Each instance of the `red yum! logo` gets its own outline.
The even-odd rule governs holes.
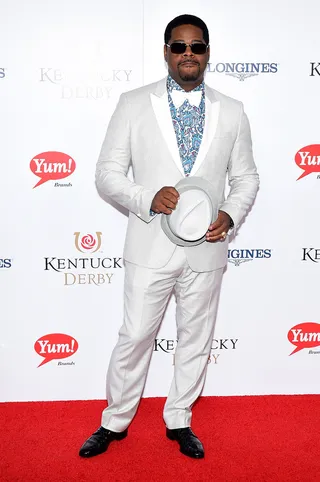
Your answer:
[[[288,333],[288,339],[296,348],[292,351],[291,355],[305,348],[311,348],[315,347],[320,346],[320,324],[312,322],[305,322],[297,325],[290,329]]]
[[[82,236],[81,236],[80,232],[76,232],[74,233],[75,237],[75,245],[78,251],[83,252],[87,252],[94,253],[100,249],[101,245],[101,239],[102,233],[100,232],[96,232],[96,238],[91,234],[86,234]]]
[[[35,184],[34,188],[39,186],[44,183],[50,180],[56,180],[65,178],[71,175],[74,171],[76,167],[76,163],[71,157],[66,154],[59,152],[50,151],[39,154],[32,159],[30,163],[30,168],[33,173],[41,179]]]
[[[39,367],[55,359],[61,359],[69,357],[73,355],[78,349],[78,342],[72,337],[68,335],[59,333],[54,333],[52,334],[44,335],[35,342],[34,347],[35,351],[41,356],[45,359],[37,366]]]
[[[304,171],[297,180],[301,179],[311,173],[320,172],[320,144],[316,144],[314,145],[310,145],[302,148],[296,153],[295,157],[295,161],[298,166]]]

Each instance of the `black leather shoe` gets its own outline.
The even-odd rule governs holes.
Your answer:
[[[166,429],[166,434],[169,439],[178,441],[180,448],[181,453],[185,455],[190,457],[199,459],[204,457],[204,450],[202,444],[198,438],[192,431],[190,427],[174,429]]]
[[[128,431],[127,429],[124,431],[119,433],[108,430],[101,426],[92,436],[87,439],[80,449],[79,454],[82,457],[92,457],[102,453],[106,451],[110,443],[115,440],[120,440],[124,439],[127,435]]]

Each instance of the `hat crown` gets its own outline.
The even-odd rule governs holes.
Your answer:
[[[171,242],[179,246],[192,247],[205,242],[207,231],[211,223],[217,219],[219,206],[219,194],[213,184],[206,179],[194,176],[190,176],[182,179],[174,186],[180,196],[175,210],[170,214],[161,214],[161,226],[164,232]]]
[[[204,236],[210,224],[212,217],[212,205],[209,196],[201,188],[190,186],[190,188],[186,188],[181,194],[176,208],[169,217],[168,221],[170,228],[175,235],[180,238],[187,241],[195,241]]]

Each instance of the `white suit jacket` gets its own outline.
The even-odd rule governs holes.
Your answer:
[[[96,182],[98,190],[129,210],[129,218],[124,251],[124,259],[135,264],[151,268],[162,268],[170,259],[176,247],[167,237],[161,227],[161,214],[152,217],[149,213],[154,195],[164,186],[174,186],[184,175],[169,107],[165,78],[157,82],[121,95],[118,104],[109,124],[96,168]],[[219,195],[220,209],[228,213],[233,220],[236,229],[253,202],[258,188],[259,179],[253,159],[250,127],[242,103],[224,95],[205,85],[206,103],[204,134],[197,158],[190,175],[204,178],[211,182]],[[224,266],[227,261],[228,238],[223,242],[209,243],[205,242],[197,246],[185,248],[188,263],[193,270],[199,272],[215,270]],[[230,191],[226,200],[224,194],[227,175],[230,183]],[[133,171],[133,182],[126,176],[131,162]]]

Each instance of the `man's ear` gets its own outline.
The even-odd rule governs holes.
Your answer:
[[[164,45],[164,58],[167,63],[167,47],[168,46]]]

